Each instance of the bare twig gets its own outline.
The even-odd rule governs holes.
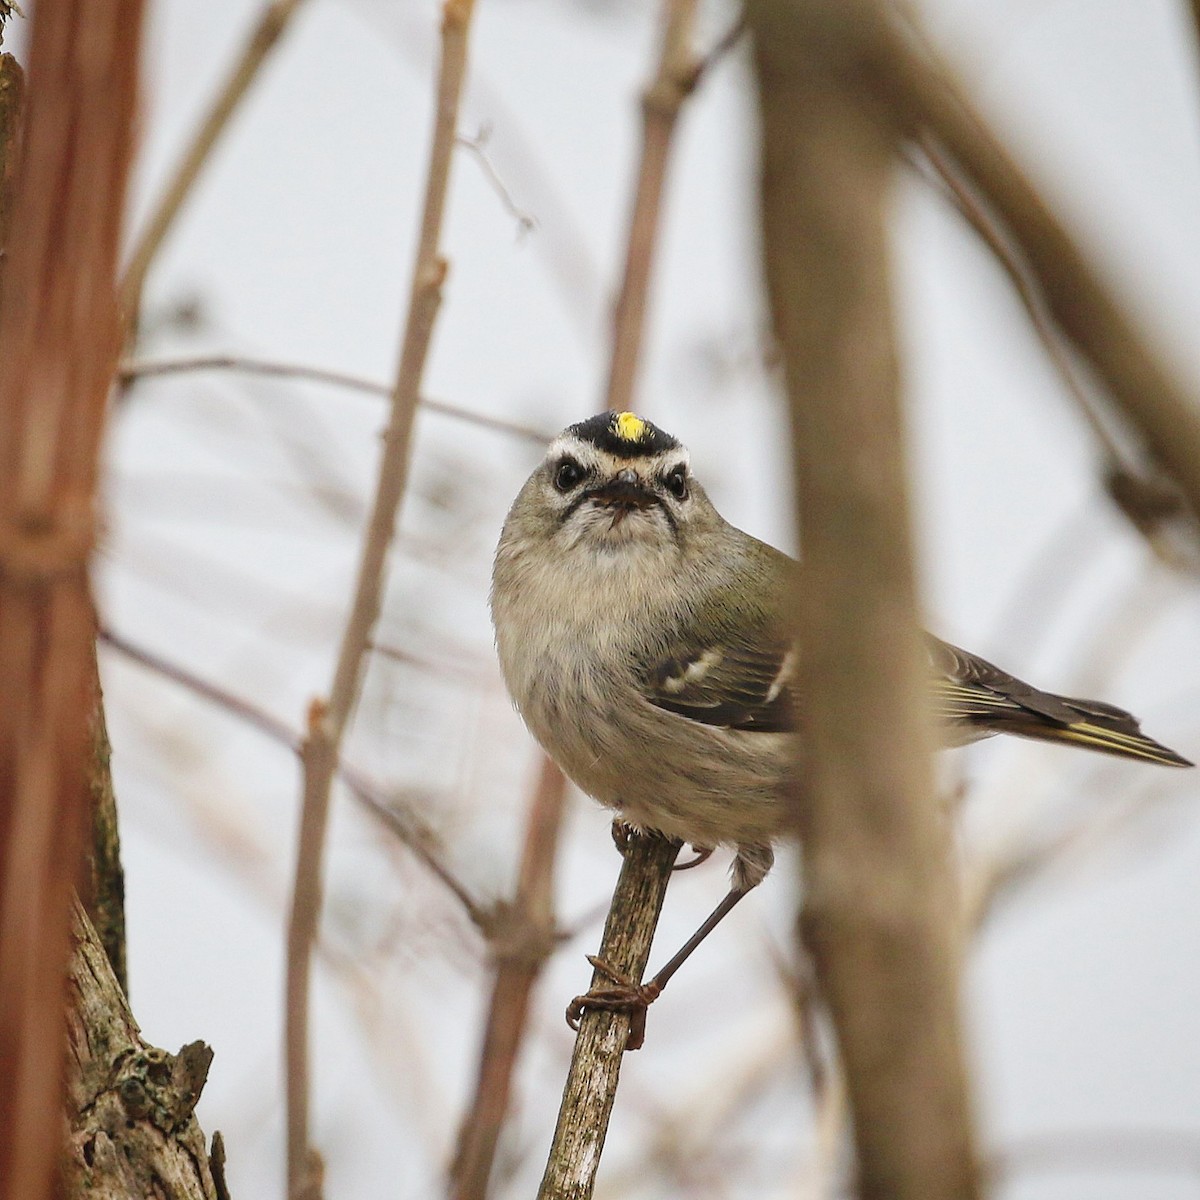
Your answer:
[[[531,993],[547,957],[557,944],[553,907],[554,868],[567,783],[558,766],[544,756],[530,808],[515,902],[500,914],[494,929],[493,948],[497,966],[474,1096],[460,1127],[457,1153],[450,1173],[449,1194],[455,1200],[484,1200],[500,1134],[506,1114],[519,1046],[524,1035]]]
[[[1200,405],[1155,353],[1061,223],[970,102],[949,72],[939,65],[926,45],[919,53],[897,30],[880,20],[874,32],[872,83],[885,103],[913,131],[925,130],[981,193],[1013,235],[1034,274],[1057,327],[1091,365],[1152,458],[1181,488],[1194,517],[1200,513]],[[1147,503],[1153,511],[1165,502],[1152,496]]]
[[[756,0],[746,6],[754,40],[763,132],[762,209],[768,290],[790,398],[799,527],[806,558],[795,609],[803,647],[797,680],[805,749],[803,795],[797,797],[795,823],[805,857],[802,928],[838,1038],[857,1151],[858,1187],[866,1200],[962,1200],[979,1194],[968,1089],[961,1044],[957,972],[959,953],[946,835],[934,803],[926,665],[912,573],[903,430],[887,267],[886,211],[899,131],[868,90],[871,39],[885,20],[873,0]]]
[[[917,136],[920,149],[953,205],[992,253],[1010,280],[1045,351],[1107,458],[1114,463],[1120,463],[1124,455],[1096,408],[1062,342],[1034,276],[1018,245],[997,221],[985,202],[927,132],[923,131]]]
[[[532,214],[518,206],[487,152],[487,147],[492,131],[491,126],[484,124],[474,136],[458,135],[456,139],[457,144],[471,153],[507,212],[518,224],[518,239],[537,228],[537,220]]]
[[[695,72],[691,38],[697,0],[664,0],[662,42],[657,73],[642,97],[643,127],[642,150],[627,236],[626,253],[622,282],[614,313],[613,346],[606,392],[606,407],[616,412],[631,408],[645,323],[644,316],[658,232],[660,207],[675,124],[692,83],[700,76]]]
[[[344,388],[387,399],[392,399],[395,387],[345,373],[301,364],[288,364],[239,356],[215,355],[153,361],[127,361],[119,367],[118,377],[125,384],[139,379],[206,371],[243,373],[258,376],[293,379]],[[461,421],[517,437],[542,447],[550,440],[551,433],[440,401],[423,397],[419,402],[423,409]]]
[[[81,876],[88,818],[87,768],[93,623],[87,573],[95,537],[93,514],[101,437],[120,333],[113,291],[136,104],[142,0],[63,1],[39,5],[32,26],[29,65],[31,82],[0,308],[0,694],[0,1000],[0,1196],[37,1200],[57,1195],[62,1133],[63,1001],[74,885]]]
[[[539,1200],[587,1200],[592,1194],[631,1025],[630,1013],[589,1010],[582,1017],[545,1173],[538,1194]],[[653,836],[635,835],[629,841],[602,938],[598,956],[618,972],[636,983],[642,979],[673,864],[680,848],[679,843]],[[593,987],[609,981],[598,969],[593,976]]]
[[[1063,341],[1038,282],[1019,244],[996,220],[984,198],[980,196],[926,130],[919,134],[920,147],[958,210],[986,244],[1009,277],[1046,352],[1096,440],[1106,461],[1102,479],[1112,499],[1163,561],[1178,568],[1195,569],[1195,553],[1184,555],[1168,531],[1182,532],[1183,524],[1179,519],[1187,507],[1174,484],[1155,463],[1139,463],[1118,440],[1096,402]],[[1193,552],[1200,540],[1194,517],[1185,530]]]
[[[131,334],[136,334],[139,307],[147,273],[211,154],[268,56],[287,28],[303,0],[269,0],[239,57],[178,163],[170,180],[134,245],[120,285],[120,303]]]
[[[489,910],[477,900],[441,859],[437,835],[419,818],[414,798],[399,797],[340,760],[335,775],[372,817],[412,851],[440,882],[455,896],[474,925],[487,934],[492,923]],[[282,721],[250,702],[112,631],[102,628],[97,635],[97,640],[128,659],[167,679],[226,712],[299,757],[303,749],[303,737]]]
[[[399,506],[407,482],[411,436],[423,371],[448,265],[438,249],[453,154],[473,0],[447,0],[443,9],[441,59],[430,161],[407,316],[377,488],[356,583],[354,601],[341,642],[329,700],[314,700],[309,713],[309,731],[303,751],[304,794],[294,892],[288,928],[285,1053],[287,1084],[287,1164],[289,1200],[306,1200],[319,1192],[319,1161],[310,1147],[308,1123],[309,1094],[308,1019],[310,961],[321,904],[323,846],[328,814],[330,790],[342,737],[359,693],[364,663],[381,604],[384,573]]]

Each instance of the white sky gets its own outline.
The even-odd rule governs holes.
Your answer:
[[[926,187],[908,180],[898,191],[895,262],[912,412],[912,445],[930,626],[1050,688],[1089,687],[1139,713],[1152,735],[1200,756],[1197,588],[1163,573],[1102,498],[1089,439],[994,265]],[[1031,888],[997,916],[970,962],[969,1015],[987,1145],[1067,1132],[1200,1135],[1200,915],[1196,778],[1047,749],[992,744],[950,757],[973,786],[966,816],[970,844],[1132,798],[1151,811],[1107,849]],[[231,351],[388,379],[393,367],[427,147],[436,10],[432,3],[310,0],[219,150],[149,283],[150,309],[197,296],[205,327],[159,332],[145,356]],[[336,390],[202,374],[143,386],[113,427],[102,604],[111,626],[299,726],[309,697],[326,689],[373,474],[380,404]],[[445,245],[453,266],[427,377],[427,395],[554,429],[597,410],[604,377],[606,303],[616,276],[637,139],[636,94],[655,53],[650,4],[480,0],[463,133],[490,130],[487,151],[516,201],[539,225],[524,237],[471,156],[456,158]],[[281,906],[291,868],[299,780],[288,754],[112,654],[103,657],[128,866],[133,1004],[148,1038],[169,1048],[202,1036],[217,1052],[200,1119],[226,1133],[235,1197],[281,1195]],[[1200,83],[1184,4],[1111,0],[928,3],[932,26],[1026,161],[1191,380],[1200,379]],[[357,993],[343,971],[321,968],[316,989],[317,1143],[328,1154],[330,1197],[425,1196],[435,1192],[475,1059],[485,975],[477,939],[422,871],[338,796],[331,848],[326,934],[341,955],[371,952]],[[435,656],[453,646],[483,686],[375,662],[348,756],[383,780],[421,791],[462,875],[484,897],[509,887],[535,753],[497,681],[485,608],[490,552],[507,504],[538,455],[532,448],[425,414],[419,422],[417,483],[390,583],[381,639]],[[679,127],[638,408],[686,441],[722,512],[784,547],[791,530],[778,405],[754,360],[762,319],[753,224],[754,135],[744,55],[714,71]],[[788,860],[652,1010],[648,1047],[628,1063],[600,1190],[625,1179],[649,1115],[680,1111],[727,1085],[734,1060],[779,1023],[769,946],[788,940],[794,881]],[[135,217],[139,219],[259,6],[166,0],[153,6]],[[540,989],[511,1152],[526,1155],[507,1194],[528,1194],[547,1144],[571,1038],[558,1013],[586,981],[582,955],[599,937],[595,923],[556,960]],[[1137,1165],[1089,1171],[1026,1171],[1000,1193],[1021,1200],[1192,1197],[1196,1175]],[[786,1151],[809,1118],[796,1090],[781,1089],[767,1119],[723,1131],[750,1159],[739,1175],[746,1196],[791,1195],[797,1163]],[[573,809],[559,883],[561,913],[578,916],[605,900],[617,867],[604,814],[581,798]],[[658,946],[681,940],[722,892],[722,868],[712,865],[673,884]],[[728,10],[709,8],[705,38],[726,28]]]

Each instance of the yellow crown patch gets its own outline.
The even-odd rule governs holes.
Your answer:
[[[636,442],[642,438],[646,431],[646,422],[631,412],[621,412],[614,417],[614,431],[619,438],[625,441]]]

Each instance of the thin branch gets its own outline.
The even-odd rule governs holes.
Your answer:
[[[518,205],[487,152],[487,147],[492,131],[491,125],[484,124],[474,136],[458,135],[455,142],[469,152],[479,165],[485,177],[499,198],[507,213],[518,223],[518,239],[537,228],[537,219]]]
[[[980,196],[926,130],[917,135],[920,147],[956,208],[992,252],[1008,276],[1047,355],[1092,432],[1105,458],[1104,482],[1109,495],[1162,560],[1179,569],[1194,569],[1194,555],[1184,556],[1173,539],[1166,536],[1168,518],[1178,518],[1186,506],[1173,483],[1155,464],[1138,463],[1117,439],[1084,382],[1063,341],[1040,286],[1020,246],[995,217],[984,197]],[[1188,536],[1194,552],[1200,542],[1200,531],[1192,520]],[[1171,526],[1178,529],[1180,522],[1175,520]]]
[[[118,376],[122,384],[140,379],[196,372],[233,372],[268,377],[294,379],[343,388],[386,399],[392,399],[395,387],[346,373],[300,364],[290,364],[230,355],[215,355],[153,361],[125,361],[119,369]],[[442,401],[422,398],[419,402],[423,409],[457,420],[520,438],[543,448],[550,439],[550,433],[503,419],[476,412]]]
[[[707,76],[737,45],[748,30],[745,17],[740,15],[717,40],[706,54],[696,59],[684,78],[683,85],[688,93],[696,90]]]
[[[1056,325],[1094,370],[1150,456],[1181,488],[1194,517],[1200,513],[1200,404],[1153,350],[1064,226],[975,109],[965,93],[924,42],[919,50],[882,19],[874,31],[871,80],[881,99],[911,131],[927,131],[1005,223],[1034,274]],[[1149,497],[1150,519],[1161,519],[1162,497]]]
[[[487,935],[492,923],[490,912],[449,869],[439,856],[437,835],[420,821],[413,798],[405,801],[340,760],[335,775],[367,812],[409,849],[456,898],[474,925]],[[97,640],[131,661],[180,686],[207,702],[221,709],[298,757],[302,754],[303,741],[300,735],[276,717],[243,698],[197,675],[181,665],[136,644],[107,628],[97,632]]]
[[[762,215],[766,276],[775,332],[782,352],[791,416],[797,516],[806,565],[792,606],[802,647],[796,682],[804,738],[803,789],[798,786],[792,816],[804,856],[801,951],[810,950],[838,1040],[857,1153],[858,1185],[863,1200],[966,1200],[979,1194],[970,1095],[963,1053],[958,988],[959,926],[954,917],[950,846],[935,803],[927,672],[913,576],[904,429],[888,271],[887,213],[899,130],[869,92],[871,40],[885,20],[874,0],[751,0],[746,9],[754,37],[762,132]]]
[[[412,428],[419,399],[421,380],[448,266],[439,247],[463,81],[473,0],[446,0],[443,10],[441,62],[430,161],[404,335],[376,491],[349,617],[344,630],[328,701],[314,699],[309,712],[309,729],[303,750],[304,782],[298,856],[287,940],[285,1059],[287,1082],[287,1171],[289,1200],[308,1200],[320,1192],[320,1163],[309,1142],[309,980],[312,949],[321,908],[322,862],[331,784],[342,739],[359,692],[365,659],[380,608],[386,564],[400,503],[407,482]]]
[[[592,1195],[631,1026],[631,1015],[623,1012],[588,1010],[582,1017],[545,1173],[538,1194],[539,1200],[587,1200]],[[600,945],[599,957],[635,984],[643,978],[671,870],[681,844],[658,837],[636,834],[630,838]],[[593,974],[592,987],[608,982],[608,977],[598,970]]]
[[[1112,463],[1120,463],[1125,456],[1093,403],[1062,343],[1037,282],[1019,247],[997,221],[985,202],[925,130],[918,135],[917,144],[950,201],[992,253],[1008,277],[1047,355],[1106,456]]]
[[[38,5],[32,24],[29,57],[30,80],[0,303],[0,697],[0,1014],[0,1196],[37,1200],[58,1195],[62,1148],[63,1004],[75,883],[83,873],[89,806],[87,786],[93,617],[87,576],[95,539],[94,511],[100,444],[120,338],[114,284],[136,109],[142,0],[62,1]]]
[[[269,55],[284,33],[303,0],[272,0],[263,11],[235,64],[178,163],[170,180],[134,245],[120,285],[120,304],[131,332],[135,333],[143,288],[148,271],[219,140]]]
[[[691,39],[697,0],[663,0],[664,29],[657,72],[642,98],[643,126],[641,156],[628,230],[624,271],[614,313],[613,345],[606,394],[606,407],[614,411],[631,409],[645,322],[644,317],[657,240],[660,210],[673,134],[678,115],[694,81],[699,78],[694,65]]]
[[[546,960],[558,944],[553,908],[554,869],[566,792],[566,777],[548,757],[543,757],[537,785],[530,807],[515,902],[499,915],[492,940],[497,968],[487,1020],[474,1096],[460,1127],[456,1157],[451,1169],[448,1194],[456,1200],[485,1200],[496,1151],[507,1110],[518,1051],[526,1030],[531,994]]]

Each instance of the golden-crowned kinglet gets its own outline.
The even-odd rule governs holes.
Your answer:
[[[501,668],[512,698],[536,739],[576,785],[632,824],[705,847],[736,846],[732,894],[741,895],[761,881],[773,863],[772,841],[785,830],[783,786],[796,758],[792,680],[794,653],[781,616],[795,561],[723,520],[690,470],[688,452],[674,437],[631,413],[605,413],[564,429],[516,497],[505,522],[495,557],[491,602]],[[946,744],[961,744],[1004,731],[1174,766],[1191,763],[1144,735],[1132,715],[1111,705],[1041,692],[969,653],[928,636],[932,698]]]

